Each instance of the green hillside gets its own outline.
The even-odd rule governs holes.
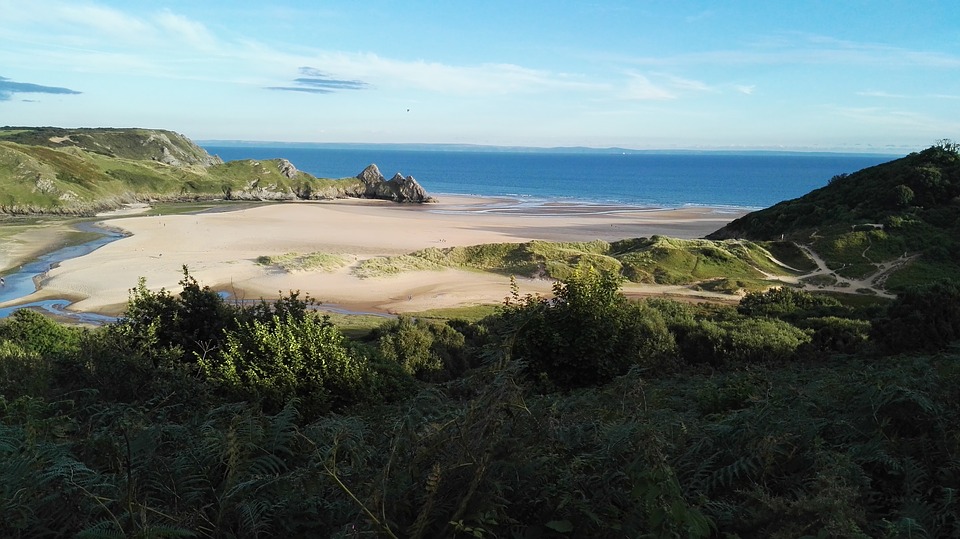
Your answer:
[[[940,141],[937,145],[902,158],[853,173],[834,177],[828,185],[805,195],[741,217],[708,237],[713,239],[744,238],[755,240],[791,240],[808,246],[825,260],[828,267],[842,277],[858,279],[882,275],[885,287],[892,290],[900,290],[912,284],[960,277],[960,146],[949,141]]]
[[[315,199],[368,196],[370,187],[357,178],[320,179],[298,170],[286,160],[278,159],[265,161],[243,160],[224,163],[181,135],[169,131],[138,129],[99,129],[17,128],[0,128],[0,214],[56,214],[85,215],[137,201],[214,199],[219,198],[256,200]]]

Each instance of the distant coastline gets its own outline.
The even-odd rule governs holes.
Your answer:
[[[735,155],[802,155],[819,156],[836,155],[897,157],[921,149],[913,147],[817,148],[800,148],[786,149],[773,147],[767,148],[716,148],[712,147],[700,148],[655,148],[645,149],[614,147],[565,146],[547,147],[469,144],[439,143],[351,143],[258,141],[222,139],[195,140],[198,145],[216,147],[288,148],[301,149],[407,151],[520,153],[599,154],[695,155],[700,154]]]
[[[298,168],[320,178],[339,178],[354,175],[359,167],[375,162],[387,177],[397,171],[414,176],[429,194],[440,197],[447,194],[513,198],[525,201],[563,201],[660,208],[723,207],[751,210],[765,208],[782,201],[798,197],[827,184],[833,176],[852,172],[892,160],[888,155],[743,152],[670,152],[595,150],[547,149],[499,150],[494,147],[449,145],[351,145],[347,144],[275,145],[256,145],[252,143],[218,146],[202,143],[203,148],[227,161],[246,159],[264,160],[285,157]]]

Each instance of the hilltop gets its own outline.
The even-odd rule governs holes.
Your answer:
[[[781,202],[769,208],[747,214],[708,236],[712,239],[790,240],[807,248],[809,253],[822,258],[834,278],[868,281],[896,291],[917,283],[960,277],[960,146],[945,140],[923,151],[853,173],[836,176],[825,186],[796,199]]]
[[[356,177],[339,179],[318,178],[299,170],[287,160],[243,160],[224,163],[218,156],[212,156],[185,136],[166,130],[105,128],[69,129],[50,127],[3,127],[0,133],[0,214],[35,214],[42,213],[86,215],[132,202],[158,200],[236,199],[268,200],[356,198],[380,198],[402,202],[424,202],[430,199],[412,177],[399,175],[387,181],[373,164]]]

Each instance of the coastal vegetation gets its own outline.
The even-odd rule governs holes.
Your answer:
[[[257,263],[266,266],[274,266],[288,272],[303,271],[331,271],[348,264],[348,260],[342,256],[328,253],[316,252],[303,254],[294,252],[278,255],[264,255],[257,258]]]
[[[942,140],[931,147],[896,160],[849,174],[837,175],[825,186],[799,198],[782,202],[769,208],[751,213],[732,222],[708,237],[715,239],[746,238],[757,240],[787,240],[807,245],[824,259],[828,267],[842,277],[857,279],[870,275],[882,276],[883,286],[894,291],[902,291],[917,283],[960,279],[960,190],[960,146],[950,140]]]
[[[612,242],[598,241],[576,243],[538,241],[474,245],[462,247],[430,248],[403,255],[365,259],[352,268],[354,274],[363,278],[390,276],[409,271],[440,270],[449,268],[485,271],[508,275],[532,278],[569,279],[579,266],[619,275],[627,281],[644,284],[681,285],[732,292],[769,288],[771,277],[799,275],[803,272],[776,260],[770,249],[787,252],[788,248],[772,242],[754,242],[743,240],[690,240],[653,236]],[[808,268],[810,259],[800,252],[790,262]]]
[[[24,308],[0,324],[0,536],[155,537],[947,537],[960,536],[960,434],[960,288],[956,284],[960,153],[947,141],[892,163],[834,179],[826,188],[735,221],[706,240],[680,240],[658,236],[610,242],[535,242],[437,248],[361,261],[351,271],[378,278],[409,270],[454,268],[556,280],[552,296],[522,295],[516,286],[501,305],[387,318],[322,315],[313,299],[294,291],[271,302],[231,302],[184,271],[177,293],[136,282],[121,318],[98,328],[64,326]],[[36,130],[7,130],[0,138],[0,150],[70,145],[29,151],[75,168],[74,184],[91,177],[98,159],[127,160],[134,145]],[[737,306],[626,297],[620,286],[629,282],[694,286],[744,294]],[[350,261],[321,252],[263,256],[258,262],[287,271],[325,271]]]
[[[39,214],[90,215],[134,202],[155,201],[327,199],[349,197],[382,198],[401,201],[424,201],[427,197],[412,178],[385,180],[374,167],[371,173],[340,179],[317,178],[296,168],[286,159],[223,161],[207,152],[182,135],[168,131],[139,129],[81,129],[0,127],[0,214],[27,215]]]
[[[917,288],[886,305],[848,306],[828,297],[786,287],[748,294],[738,307],[624,298],[618,275],[582,265],[556,286],[554,299],[513,294],[494,312],[473,320],[400,317],[348,338],[330,319],[312,310],[313,301],[294,292],[271,303],[233,304],[184,273],[179,294],[134,287],[124,317],[94,330],[62,326],[26,309],[0,322],[0,535],[12,537],[53,536],[221,537],[292,536],[356,537],[650,537],[953,536],[960,533],[957,505],[960,402],[960,316],[957,286],[946,284]]]

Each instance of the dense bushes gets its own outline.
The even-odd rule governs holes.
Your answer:
[[[876,321],[874,325],[874,336],[887,351],[894,353],[898,352],[921,351],[932,352],[943,349],[953,342],[960,340],[960,285],[954,282],[939,282],[927,286],[912,288],[900,295],[889,308],[886,317]]]
[[[199,359],[198,364],[209,381],[216,387],[225,391],[231,399],[259,402],[267,412],[277,412],[293,399],[298,399],[307,417],[314,417],[331,409],[366,401],[376,396],[371,390],[379,385],[372,379],[377,375],[365,357],[354,357],[344,345],[342,334],[326,320],[315,316],[296,317],[275,315],[269,322],[254,321],[241,324],[236,330],[226,333],[226,340],[222,350]]]
[[[25,310],[0,325],[0,537],[54,536],[217,537],[307,536],[324,537],[643,537],[957,536],[960,531],[955,495],[960,485],[960,447],[954,426],[960,421],[960,357],[949,350],[949,323],[956,286],[943,285],[900,300],[874,326],[833,302],[790,291],[755,295],[738,308],[655,300],[631,302],[620,293],[616,276],[583,269],[556,288],[556,299],[512,296],[498,313],[477,323],[442,323],[406,317],[386,322],[364,342],[351,342],[294,293],[272,304],[232,305],[185,275],[186,295],[137,289],[126,318],[93,331],[66,328]],[[899,336],[936,331],[941,352],[934,358],[869,356],[883,328]],[[200,312],[222,317],[198,329],[182,321]],[[207,339],[190,349],[190,338]]]
[[[435,382],[450,380],[463,374],[472,365],[467,355],[464,335],[446,323],[439,323],[400,315],[396,320],[386,322],[373,332],[372,337],[376,340],[379,354],[387,361],[396,363],[407,373],[421,380]]]
[[[555,286],[553,299],[529,296],[521,298],[515,293],[503,310],[499,323],[506,331],[507,345],[513,358],[524,361],[533,376],[541,376],[561,388],[581,387],[606,383],[635,366],[649,367],[669,371],[675,360],[675,342],[659,313],[643,304],[628,301],[619,291],[619,277],[609,273],[601,273],[587,269],[577,272],[570,279]]]

